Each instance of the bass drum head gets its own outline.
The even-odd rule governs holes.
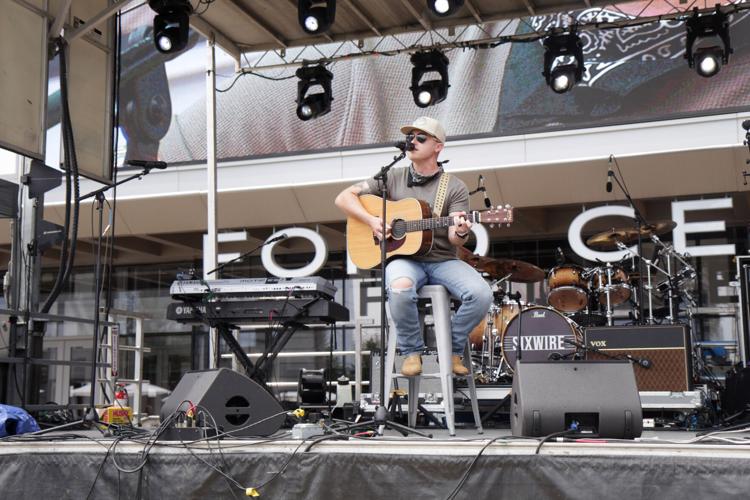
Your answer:
[[[575,324],[553,308],[535,306],[526,309],[510,321],[502,337],[501,346],[502,355],[511,372],[515,370],[518,352],[519,327],[524,330],[521,337],[522,345],[522,359],[526,361],[546,361],[553,352],[562,356],[571,355],[576,351],[575,346],[567,344],[563,340],[581,342],[582,338]]]

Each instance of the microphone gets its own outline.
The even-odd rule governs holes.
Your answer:
[[[609,163],[610,165],[608,170],[606,186],[606,192],[611,194],[612,190],[612,184],[613,172],[611,166],[613,155],[610,155],[609,159]]]
[[[486,189],[484,185],[484,178],[480,173],[478,182],[479,184],[478,191],[480,191],[483,193],[484,201],[486,208],[491,208],[492,204],[487,194]]]
[[[140,167],[147,169],[167,169],[167,163],[163,161],[157,161],[135,160],[127,160],[125,163],[129,165]]]
[[[280,235],[270,239],[265,242],[264,245],[265,245],[279,241],[288,238],[288,235],[285,233],[280,234]]]
[[[410,151],[415,149],[415,147],[413,143],[404,141],[399,141],[395,143],[394,142],[394,147],[402,151]]]
[[[742,123],[742,128],[747,131],[750,132],[750,119],[746,120],[745,119]]]
[[[562,355],[560,353],[556,352],[553,352],[549,354],[547,358],[549,360],[560,360],[562,359]]]

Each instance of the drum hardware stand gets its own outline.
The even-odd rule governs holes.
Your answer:
[[[641,315],[642,309],[640,305],[642,298],[639,293],[633,293],[631,297],[632,301],[632,305],[633,313],[634,324],[643,324],[643,319]],[[637,260],[635,255],[631,254],[630,258],[631,260],[631,271],[636,273],[637,269],[636,264]],[[639,283],[641,282],[641,278],[639,276]]]
[[[647,320],[648,324],[654,324],[655,320],[653,315],[652,268],[662,273],[668,277],[671,277],[668,272],[652,262],[652,261],[641,256],[637,256],[641,262],[646,264],[647,279],[647,283],[645,287],[648,293],[648,316]],[[617,246],[622,250],[632,253],[626,245],[618,241]],[[639,268],[643,268],[642,267],[639,263]],[[640,303],[640,297],[639,299],[639,305]]]
[[[483,352],[486,347],[488,354],[488,362],[490,367],[494,367],[494,333],[498,330],[494,328],[494,319],[497,313],[503,311],[493,303],[490,308],[487,321],[487,336],[483,340]],[[482,356],[483,360],[484,356]]]
[[[640,258],[638,268],[638,274],[642,276],[642,266],[643,244],[641,231],[643,227],[648,225],[645,219],[635,204],[629,192],[621,182],[618,176],[610,168],[611,176],[625,196],[634,212],[635,218],[635,227],[638,235],[637,244],[637,253]],[[643,321],[643,303],[642,296],[643,292],[642,279],[638,288],[638,313],[639,321]],[[615,156],[611,154],[610,159],[614,160],[618,173],[622,175]],[[650,321],[653,321],[653,315],[650,313]],[[618,241],[618,247],[622,244]]]
[[[508,274],[503,277],[499,279],[492,282],[490,286],[492,287],[495,286],[505,283],[509,283],[510,282],[506,282],[512,275],[513,274]],[[499,289],[504,295],[506,292],[506,290],[500,289]]]
[[[608,326],[613,326],[613,311],[611,303],[612,272],[612,266],[610,262],[607,262],[606,265],[607,283],[605,287],[606,305],[606,314]],[[601,285],[601,278],[600,283]]]
[[[669,243],[665,243],[654,233],[651,237],[652,241],[664,249],[667,255],[667,270],[669,278],[667,282],[668,284],[669,316],[666,318],[673,324],[677,323],[677,312],[675,309],[673,298],[673,290],[675,286],[679,289],[679,284],[672,280],[672,257],[684,266],[682,272],[687,269],[689,273],[694,273],[695,271],[692,265],[683,258],[679,253],[675,251],[673,246]],[[692,297],[689,301],[692,302]]]

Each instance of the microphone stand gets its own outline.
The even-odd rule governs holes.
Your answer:
[[[103,224],[103,209],[105,201],[105,192],[117,186],[135,179],[139,179],[148,174],[155,167],[147,166],[142,171],[119,181],[78,197],[78,202],[94,197],[96,201],[96,209],[98,213],[98,227],[95,264],[94,316],[92,351],[91,376],[90,406],[87,410],[83,418],[84,422],[94,422],[98,421],[98,415],[95,406],[96,379],[98,339],[100,323],[100,292],[102,276],[101,275],[101,251]]]
[[[205,274],[210,275],[217,271],[217,277],[220,277],[220,272],[223,268],[232,263],[236,262],[245,258],[249,256],[264,246],[287,238],[288,236],[284,234],[268,240],[261,243],[251,250],[240,255],[239,256],[221,264],[214,269]]]
[[[387,250],[386,228],[387,220],[387,203],[388,189],[387,184],[388,172],[396,163],[405,158],[409,143],[407,142],[399,155],[395,155],[392,162],[382,167],[379,173],[375,175],[374,179],[380,182],[380,192],[382,199],[381,217],[382,223],[382,236],[380,243],[381,263],[380,261],[381,282],[380,339],[381,348],[380,353],[380,404],[376,407],[374,416],[372,421],[352,425],[347,427],[348,430],[376,425],[376,434],[382,436],[385,428],[390,428],[398,431],[405,436],[412,433],[431,439],[432,435],[425,434],[390,420],[390,413],[388,409],[388,402],[386,398],[387,390],[385,386],[385,352],[387,343],[386,336],[386,325],[387,321],[386,306],[386,278],[385,274]],[[409,397],[419,396],[410,394]],[[443,397],[451,397],[449,394]]]
[[[637,241],[638,261],[638,272],[640,277],[637,297],[638,303],[638,324],[645,324],[644,320],[643,301],[643,261],[643,255],[642,228],[648,225],[646,221],[634,202],[629,192],[621,182],[618,176],[612,170],[612,176],[618,186],[625,196],[631,207],[634,211],[635,217],[635,226],[638,237]],[[618,172],[620,172],[616,159],[613,155]]]

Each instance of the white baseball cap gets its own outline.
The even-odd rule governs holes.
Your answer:
[[[418,118],[410,125],[406,125],[400,128],[402,133],[407,134],[414,130],[422,131],[436,138],[440,143],[445,143],[446,139],[446,134],[444,128],[440,122],[432,117],[423,116]]]

